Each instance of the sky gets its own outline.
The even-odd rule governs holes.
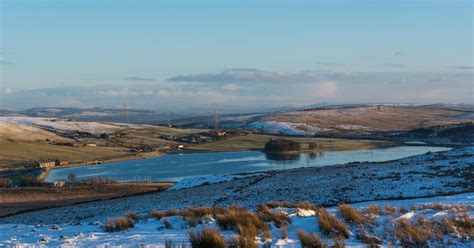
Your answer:
[[[130,107],[154,109],[226,108],[239,110],[288,106],[301,106],[318,103],[363,103],[376,102],[399,103],[473,103],[473,1],[406,1],[402,0],[364,1],[232,1],[228,0],[214,1],[48,0],[0,0],[0,59],[1,108],[26,108],[36,106],[114,107],[121,106],[126,98]]]

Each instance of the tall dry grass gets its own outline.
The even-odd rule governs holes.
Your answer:
[[[342,236],[346,238],[350,237],[350,233],[347,227],[347,225],[337,219],[324,209],[320,209],[317,215],[317,218],[319,226],[323,233],[329,236]]]
[[[193,248],[224,248],[228,247],[221,233],[218,229],[204,228],[200,230],[192,230],[188,231],[188,237]]]
[[[367,223],[370,221],[364,217],[358,210],[349,205],[345,204],[340,204],[339,207],[339,212],[344,219],[348,222],[350,223],[359,224]]]
[[[107,220],[107,221],[104,226],[105,231],[108,232],[114,232],[123,231],[134,227],[135,222],[132,220],[126,217],[122,217],[120,218],[114,218]]]
[[[301,230],[297,230],[297,235],[302,247],[305,248],[323,248],[327,247],[327,244],[322,242],[318,235],[312,232],[310,232],[306,233],[305,231],[300,229]]]
[[[272,211],[268,206],[264,205],[259,205],[257,208],[257,213],[260,219],[264,222],[273,222],[276,227],[279,228],[288,224],[291,224],[291,218],[287,215],[289,214],[279,211]]]

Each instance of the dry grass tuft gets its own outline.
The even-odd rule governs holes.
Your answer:
[[[474,238],[474,219],[472,219],[470,215],[466,213],[464,213],[460,216],[456,217],[451,220],[455,225],[457,227],[456,229],[461,236],[471,239]]]
[[[323,208],[312,203],[305,201],[302,202],[298,202],[296,207],[302,209],[312,210],[316,212],[320,209]]]
[[[158,220],[159,220],[164,217],[167,216],[166,213],[159,211],[153,211],[152,210],[151,215],[154,217]]]
[[[381,239],[375,236],[371,235],[368,234],[364,228],[360,228],[358,237],[362,242],[366,244],[370,247],[380,247],[382,244],[383,243]]]
[[[323,209],[321,209],[320,211],[319,209],[317,220],[318,218],[319,227],[323,233],[329,236],[337,236],[341,235],[346,238],[349,238],[350,234],[349,230],[347,228],[346,224],[345,224],[337,219],[333,216],[327,211]]]
[[[291,218],[286,213],[279,211],[271,211],[271,210],[268,206],[264,205],[259,205],[257,209],[257,213],[260,219],[264,222],[273,222],[276,227],[279,228],[286,225],[291,223]]]
[[[307,233],[302,230],[297,230],[297,235],[302,247],[305,248],[324,248],[328,245],[322,242],[317,234],[311,232]]]
[[[114,232],[126,230],[134,227],[134,221],[126,217],[123,217],[119,218],[115,218],[107,220],[106,224],[104,226],[105,231],[108,232]]]
[[[394,214],[396,213],[396,209],[395,207],[390,205],[386,205],[384,208],[384,213],[389,215]]]
[[[334,237],[333,240],[334,244],[334,248],[344,248],[346,247],[346,243],[344,237]]]
[[[225,241],[221,233],[218,229],[203,228],[202,230],[198,231],[192,230],[188,231],[188,236],[192,247],[195,248],[226,248],[227,246]]]
[[[281,238],[286,240],[288,237],[288,231],[287,226],[283,226],[281,229],[282,233]]]
[[[347,222],[356,224],[360,224],[369,222],[360,212],[351,206],[346,204],[340,204],[339,207],[339,212],[341,215]]]
[[[381,215],[381,211],[379,207],[375,205],[371,205],[369,206],[368,206],[366,210],[369,214],[377,216]]]
[[[162,218],[162,220],[161,220],[165,229],[173,229],[172,225],[171,224],[167,218]]]
[[[330,236],[337,236],[341,235],[346,238],[350,237],[350,233],[345,224],[337,219],[324,209],[321,209],[318,213],[318,217],[317,217],[320,229],[327,235]]]
[[[259,232],[264,230],[264,225],[263,223],[256,213],[250,212],[244,208],[240,206],[230,206],[226,212],[221,214],[217,214],[216,217],[217,224],[224,230],[238,230],[238,226],[241,226],[243,228],[255,228]]]
[[[417,247],[424,246],[428,246],[428,241],[431,237],[430,231],[422,227],[418,227],[411,224],[409,221],[403,219],[399,220],[395,229],[395,235],[400,241],[402,246],[411,247],[415,246]]]
[[[8,178],[0,178],[0,188],[5,188],[10,187],[11,183],[12,185],[12,180]]]
[[[129,210],[126,214],[126,218],[127,218],[133,221],[134,222],[138,222],[139,220],[139,216],[136,214],[130,211]]]

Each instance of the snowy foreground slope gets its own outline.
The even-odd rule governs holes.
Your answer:
[[[324,244],[334,245],[335,239],[349,247],[364,247],[371,241],[385,246],[392,245],[408,245],[400,242],[412,242],[405,240],[399,224],[406,221],[419,230],[427,230],[425,227],[415,227],[419,225],[439,225],[440,232],[444,231],[446,219],[454,220],[467,214],[472,224],[474,211],[474,193],[467,193],[458,195],[406,200],[376,201],[352,204],[369,222],[360,224],[356,224],[345,221],[339,212],[339,207],[326,208],[327,212],[345,224],[349,231],[349,238],[336,239],[322,232],[318,218],[313,210],[298,208],[291,208],[279,207],[271,209],[272,212],[282,213],[288,216],[290,220],[286,227],[278,227],[274,224],[269,224],[269,230],[265,238],[256,236],[255,241],[260,247],[302,247],[297,235],[298,230],[316,234]],[[105,232],[101,222],[86,223],[46,224],[27,225],[23,224],[0,224],[0,247],[12,245],[20,246],[69,247],[106,247],[111,246],[134,247],[142,245],[153,247],[165,247],[165,244],[178,247],[190,245],[188,235],[188,230],[201,230],[205,227],[219,229],[218,223],[212,216],[204,217],[201,223],[193,227],[183,217],[171,216],[159,219],[149,216],[141,216],[133,228],[124,231],[114,232]],[[427,244],[431,246],[471,247],[474,243],[472,235],[461,230],[445,230],[439,238],[428,238]],[[230,240],[236,236],[236,232],[231,230],[222,231],[223,239]],[[427,236],[432,234],[426,231]]]
[[[255,176],[217,183],[101,202],[83,204],[67,207],[33,212],[0,219],[0,244],[36,244],[42,242],[49,246],[56,246],[60,244],[79,244],[84,246],[102,244],[162,244],[169,239],[179,243],[187,241],[186,237],[188,225],[181,217],[168,217],[173,229],[163,229],[163,221],[152,219],[149,213],[154,210],[180,209],[189,207],[241,205],[253,211],[257,205],[273,201],[286,201],[295,202],[306,201],[327,206],[334,206],[341,202],[352,203],[363,212],[369,203],[356,203],[377,200],[376,204],[404,205],[408,212],[412,205],[440,202],[447,206],[426,208],[420,206],[412,208],[416,211],[410,213],[399,209],[394,213],[370,217],[373,223],[371,227],[367,227],[367,232],[384,239],[385,245],[390,240],[384,230],[390,230],[396,227],[400,216],[411,221],[419,221],[418,215],[437,222],[440,217],[453,215],[445,210],[450,208],[447,204],[457,204],[455,209],[462,209],[472,224],[474,199],[474,147],[467,147],[443,152],[425,154],[395,161],[376,163],[355,163],[317,168],[304,168],[285,171],[260,172]],[[295,235],[296,230],[302,228],[324,237],[314,216],[298,216],[294,214],[297,209],[275,209],[285,211],[293,219],[288,227],[288,239],[282,239],[282,229],[271,226],[272,245],[299,245]],[[106,233],[101,225],[113,217],[122,217],[128,211],[138,214],[143,219],[136,223],[135,227],[124,232]],[[472,236],[466,240],[454,231],[443,242],[472,248]],[[349,223],[349,228],[352,233],[346,241],[348,245],[360,244],[358,227]],[[329,207],[329,211],[337,216],[337,207]],[[215,227],[216,223],[212,218],[207,221],[209,226]],[[232,236],[234,231],[223,231],[224,236]],[[453,195],[434,198],[420,198],[437,195]],[[401,200],[404,198],[419,198],[410,200]],[[332,238],[325,241],[331,243]]]

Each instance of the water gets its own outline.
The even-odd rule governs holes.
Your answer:
[[[293,155],[284,157],[266,154],[258,151],[220,152],[175,154],[152,158],[148,158],[90,166],[53,169],[46,180],[65,180],[70,173],[75,173],[79,180],[98,176],[123,181],[178,181],[184,178],[199,176],[216,175],[221,175],[269,170],[278,170],[302,167],[323,166],[359,161],[371,161],[376,162],[392,160],[425,153],[429,151],[433,152],[446,150],[450,148],[419,146],[401,146],[397,147],[349,151],[330,151],[332,152]]]

